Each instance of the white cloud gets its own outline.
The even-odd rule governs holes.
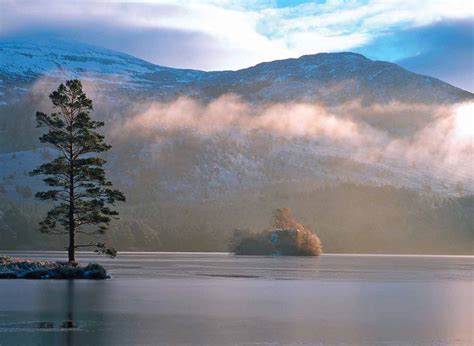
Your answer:
[[[24,31],[52,27],[61,32],[61,28],[87,32],[91,25],[106,29],[119,28],[117,35],[127,33],[139,37],[140,32],[157,32],[157,40],[161,31],[198,33],[211,43],[190,42],[186,45],[187,53],[191,58],[187,64],[179,67],[214,69],[233,69],[245,67],[260,62],[328,51],[343,51],[358,47],[389,30],[425,25],[444,19],[474,17],[474,7],[464,0],[441,1],[435,0],[420,2],[408,0],[386,0],[354,1],[328,0],[325,4],[308,3],[293,7],[275,8],[270,2],[223,0],[197,1],[193,0],[183,1],[148,0],[134,1],[123,0],[89,1],[52,1],[36,0],[17,2],[8,0],[3,3],[0,18],[0,35],[7,36]],[[168,53],[162,49],[153,53],[153,46],[143,41],[143,55],[157,63],[168,60],[162,58]],[[137,49],[132,50],[125,46],[120,49],[137,55]],[[109,45],[105,37],[103,46]]]

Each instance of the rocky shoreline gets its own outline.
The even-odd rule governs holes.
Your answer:
[[[95,263],[91,263],[85,266],[82,266],[76,263],[47,261],[33,261],[25,259],[2,256],[0,256],[0,279],[78,279],[101,280],[106,279],[110,277],[104,267]]]

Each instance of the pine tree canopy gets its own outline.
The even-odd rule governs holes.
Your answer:
[[[48,130],[39,138],[42,143],[48,143],[58,149],[58,157],[49,162],[43,164],[29,174],[46,176],[43,180],[51,189],[36,194],[37,199],[54,201],[54,206],[40,224],[40,232],[55,234],[69,234],[69,260],[74,261],[74,252],[77,247],[95,247],[97,252],[115,256],[116,251],[106,246],[103,240],[111,220],[118,217],[118,212],[112,209],[116,201],[125,202],[125,197],[123,193],[112,188],[112,184],[106,177],[104,169],[105,160],[94,155],[110,150],[111,146],[105,143],[105,138],[98,131],[105,123],[92,120],[90,114],[93,109],[92,101],[85,95],[80,80],[69,80],[49,95],[54,107],[55,112],[48,114],[36,112],[37,126]],[[76,234],[81,236],[80,240],[93,239],[83,244],[76,244]]]

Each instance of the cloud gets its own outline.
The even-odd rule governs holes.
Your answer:
[[[214,5],[188,3],[171,5],[159,2],[94,2],[90,1],[80,2],[45,1],[7,2],[3,7],[0,30],[3,37],[19,35],[70,38],[130,53],[157,63],[174,67],[206,69],[224,69],[251,65],[262,60],[272,60],[288,54],[288,50],[272,42],[255,31],[257,17],[254,13],[222,8]]]
[[[362,106],[358,101],[330,108],[314,103],[278,103],[256,106],[244,102],[234,95],[225,95],[209,103],[203,103],[187,97],[182,97],[172,102],[164,103],[139,103],[131,107],[124,121],[118,124],[111,134],[116,138],[124,137],[143,138],[158,142],[166,138],[175,138],[184,131],[188,135],[209,137],[220,135],[229,138],[238,133],[244,136],[257,132],[263,132],[290,139],[305,139],[313,141],[313,145],[324,147],[361,162],[393,165],[395,163],[405,165],[411,169],[429,172],[440,179],[465,182],[470,186],[474,186],[474,178],[470,162],[474,151],[474,127],[465,114],[474,108],[474,103],[451,106],[435,106],[394,103],[386,105]],[[411,119],[424,116],[423,126],[415,127],[402,136],[395,135],[389,131],[393,124],[371,124],[371,119],[378,119],[380,114],[392,114]],[[459,130],[470,125],[469,132]],[[311,148],[311,144],[306,144],[307,148]]]
[[[170,103],[153,103],[137,106],[145,110],[136,109],[132,110],[132,116],[126,121],[125,128],[134,132],[154,134],[164,129],[169,132],[184,130],[191,130],[206,136],[224,132],[233,129],[246,132],[262,130],[290,138],[299,137],[311,137],[330,138],[331,140],[355,144],[372,143],[378,140],[375,132],[371,132],[369,127],[357,124],[349,119],[338,117],[332,114],[324,107],[316,104],[302,103],[279,103],[267,105],[260,107],[243,102],[236,95],[224,95],[214,101],[205,104],[188,97],[182,97]]]
[[[446,20],[473,18],[474,14],[473,6],[462,0],[444,1],[437,0],[425,1],[421,12],[417,2],[405,0],[342,1],[338,0],[318,1],[242,1],[224,0],[195,1],[133,0],[86,1],[36,0],[16,1],[8,0],[3,2],[0,20],[0,36],[5,37],[22,35],[70,38],[126,52],[162,65],[210,70],[243,68],[264,61],[293,57],[320,52],[353,50],[388,34],[409,28],[424,26]]]

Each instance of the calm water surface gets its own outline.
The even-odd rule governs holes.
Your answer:
[[[105,281],[50,281],[0,280],[0,345],[260,345],[473,345],[474,307],[474,257],[327,255],[316,258],[264,257],[238,257],[227,254],[145,253],[123,253],[113,260],[86,254],[79,255],[81,262],[95,261],[104,264],[114,277]],[[62,259],[62,253],[11,253],[28,258]]]

